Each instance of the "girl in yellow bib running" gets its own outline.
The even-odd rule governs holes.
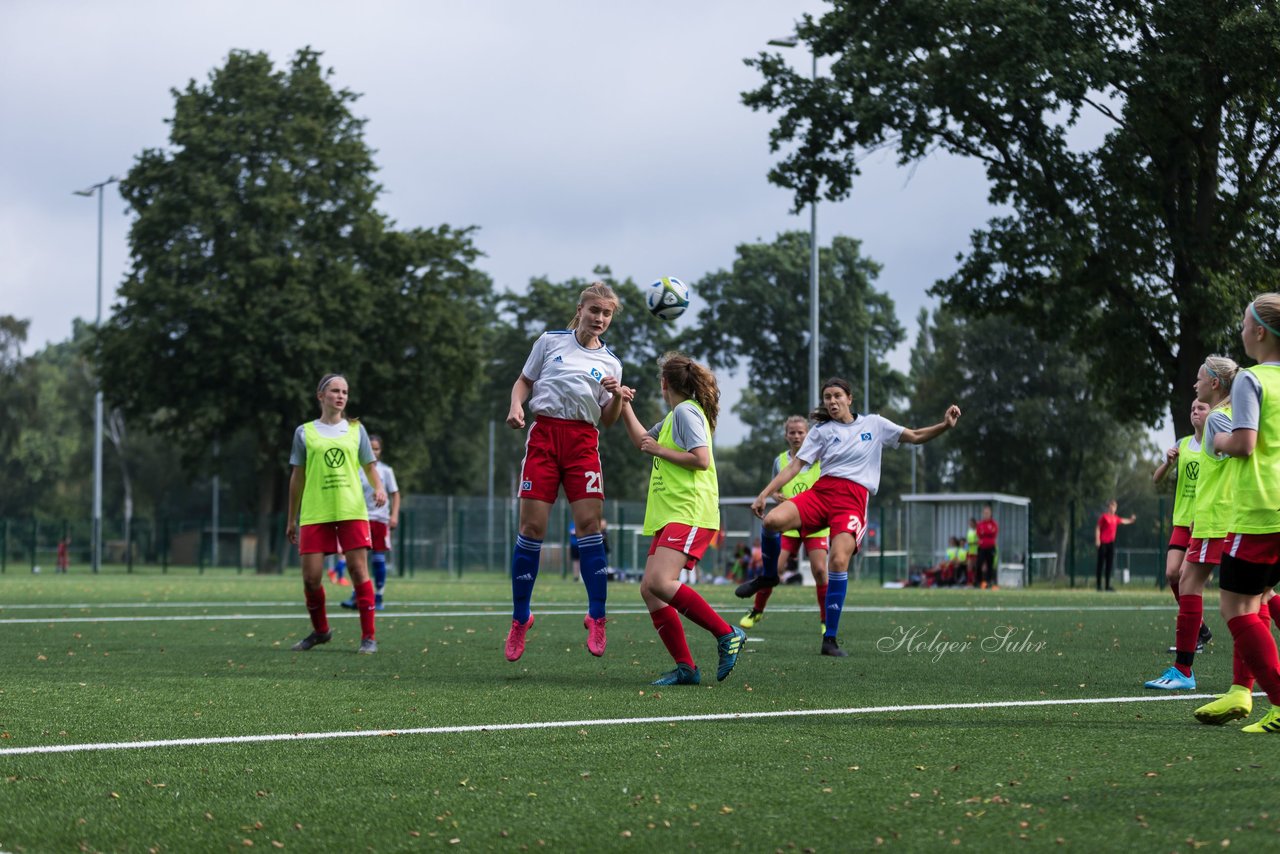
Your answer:
[[[1280,293],[1260,294],[1245,310],[1241,335],[1245,353],[1258,363],[1237,373],[1231,392],[1232,431],[1215,436],[1213,450],[1232,457],[1225,474],[1233,479],[1228,528],[1219,570],[1220,610],[1250,680],[1256,679],[1273,705],[1260,720],[1242,729],[1251,733],[1280,733],[1280,659],[1268,622],[1260,614],[1280,577]],[[1250,688],[1236,681],[1227,694],[1195,711],[1197,719],[1206,723],[1221,723],[1248,715],[1253,708]]]
[[[289,487],[288,541],[298,546],[302,561],[304,595],[314,631],[291,648],[303,652],[331,640],[322,581],[325,555],[345,552],[361,624],[362,640],[357,653],[375,654],[375,592],[367,570],[367,552],[372,545],[364,492],[358,473],[362,468],[373,488],[373,501],[379,508],[388,501],[367,433],[359,422],[343,417],[350,393],[345,376],[327,373],[318,384],[316,395],[321,407],[321,417],[296,428],[290,462],[293,467]]]
[[[687,643],[680,617],[681,613],[716,637],[718,653],[717,679],[723,681],[733,669],[747,636],[740,628],[732,627],[691,587],[679,581],[682,568],[694,568],[720,528],[717,475],[712,450],[712,437],[718,416],[720,391],[713,373],[682,354],[669,354],[660,359],[662,396],[670,410],[663,420],[646,431],[627,402],[622,411],[628,435],[639,450],[653,457],[643,533],[653,536],[641,584],[641,593],[654,626],[677,666],[652,683],[656,685],[699,684],[700,674]]]

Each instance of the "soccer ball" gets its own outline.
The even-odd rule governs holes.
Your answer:
[[[689,306],[689,287],[676,277],[663,277],[650,284],[646,290],[646,301],[648,309],[653,315],[664,321],[671,321],[682,315]]]

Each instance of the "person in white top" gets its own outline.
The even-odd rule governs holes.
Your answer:
[[[538,338],[512,389],[507,425],[515,430],[525,428],[525,400],[535,418],[526,438],[526,453],[521,469],[519,530],[511,563],[513,602],[512,622],[505,646],[506,660],[517,661],[524,653],[527,631],[533,624],[530,602],[538,571],[540,551],[552,507],[563,483],[577,532],[582,579],[588,595],[588,614],[584,617],[588,650],[597,657],[604,654],[608,568],[601,530],[604,493],[598,443],[598,425],[611,426],[635,391],[622,385],[622,363],[601,340],[620,304],[615,292],[603,282],[595,282],[581,292],[575,315],[566,331],[548,331]]]
[[[949,406],[942,422],[922,429],[905,428],[877,415],[855,415],[852,411],[852,386],[844,379],[831,378],[822,386],[822,403],[809,417],[816,423],[791,461],[773,478],[752,504],[752,509],[769,531],[781,532],[797,528],[803,533],[830,527],[825,629],[820,654],[841,657],[847,654],[836,641],[847,588],[847,569],[850,559],[858,551],[866,528],[868,496],[876,493],[880,480],[882,448],[896,448],[900,443],[923,444],[954,427],[961,414],[958,405]],[[765,515],[766,503],[780,487],[794,479],[805,466],[821,463],[821,475],[812,488],[782,502]]]
[[[375,490],[367,477],[361,469],[360,476],[368,512],[372,548],[370,554],[370,569],[375,589],[375,610],[383,610],[387,571],[387,557],[391,551],[391,534],[398,526],[400,499],[398,485],[393,468],[381,460],[384,442],[380,435],[374,434],[369,436],[370,446],[376,460],[376,466],[389,500],[380,506],[375,503]],[[349,599],[341,603],[342,608],[355,609],[357,605],[354,591]]]

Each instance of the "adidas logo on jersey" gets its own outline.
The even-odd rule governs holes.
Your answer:
[[[557,355],[553,358],[552,362],[563,362],[563,358],[559,355]]]

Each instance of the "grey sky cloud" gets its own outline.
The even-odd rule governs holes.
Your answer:
[[[556,0],[393,3],[243,2],[6,2],[0,12],[0,258],[0,310],[33,321],[28,350],[68,337],[73,317],[94,317],[96,205],[70,192],[127,171],[140,150],[166,145],[173,88],[204,79],[234,49],[266,50],[280,66],[302,45],[321,50],[337,84],[363,94],[355,111],[365,117],[385,193],[378,205],[402,226],[476,225],[485,268],[499,288],[521,290],[532,276],[585,276],[600,262],[639,281],[670,274],[692,281],[732,263],[736,245],[808,226],[808,215],[792,216],[790,194],[768,184],[768,133],[774,119],[743,108],[738,95],[760,80],[742,61],[791,31],[799,15],[823,11],[815,0],[621,4]],[[951,272],[971,233],[991,214],[979,165],[938,154],[908,172],[886,153],[871,157],[848,202],[819,205],[819,238],[825,245],[836,232],[862,239],[865,252],[885,266],[878,284],[892,295],[911,335],[928,286]],[[104,286],[107,304],[128,267],[125,205],[109,190],[105,217]],[[724,442],[740,439],[741,425],[729,417],[721,430]],[[803,48],[783,52],[802,69],[810,62]],[[910,341],[889,357],[905,369]],[[726,382],[730,405],[742,384]]]

